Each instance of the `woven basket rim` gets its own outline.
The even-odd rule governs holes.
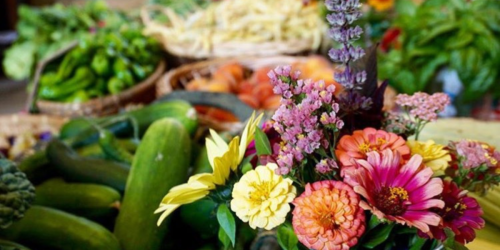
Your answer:
[[[158,98],[175,90],[180,88],[179,78],[187,74],[193,74],[193,71],[197,72],[204,69],[211,68],[215,69],[222,65],[233,62],[239,63],[245,67],[254,70],[263,67],[275,67],[279,65],[289,65],[298,62],[305,61],[309,57],[279,55],[278,56],[266,57],[245,57],[223,58],[219,58],[186,64],[171,70],[166,73],[158,80],[156,88],[156,97]],[[241,127],[241,123],[245,121],[233,122],[222,122],[203,115],[199,115],[200,123],[216,130],[221,131],[238,131]]]
[[[107,107],[119,108],[130,99],[136,95],[143,92],[150,87],[155,86],[157,81],[165,71],[167,65],[165,61],[161,60],[156,67],[154,72],[141,82],[136,84],[132,87],[125,90],[115,95],[109,95],[92,99],[86,102],[80,103],[65,103],[43,100],[37,100],[37,105],[41,111],[51,111],[50,113],[58,111],[65,111],[62,113],[81,110],[83,109],[85,114],[97,115]]]
[[[212,68],[215,69],[219,66],[233,62],[238,63],[247,68],[254,70],[261,67],[274,67],[280,65],[287,65],[307,60],[308,57],[279,55],[278,56],[266,57],[243,57],[223,58],[219,58],[186,64],[171,70],[164,74],[157,82],[156,94],[157,98],[169,93],[179,87],[177,83],[179,77],[188,74],[195,74],[192,72],[197,72],[202,69]]]

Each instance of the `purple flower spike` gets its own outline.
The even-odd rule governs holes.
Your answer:
[[[366,74],[359,74],[354,77],[351,69],[350,71],[350,64],[364,56],[365,54],[364,49],[352,45],[352,42],[360,38],[363,31],[361,27],[357,26],[353,28],[348,26],[361,17],[359,0],[326,0],[325,4],[328,10],[334,13],[327,15],[327,21],[331,24],[332,28],[330,29],[329,36],[337,42],[342,44],[339,49],[332,48],[329,53],[330,58],[335,62],[342,63],[345,67],[345,72],[335,76],[336,81],[340,84],[347,90],[351,90],[356,88],[363,84],[366,79]]]

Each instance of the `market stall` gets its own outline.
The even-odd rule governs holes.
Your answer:
[[[3,72],[7,80],[25,82],[27,94],[16,113],[0,114],[0,249],[114,250],[303,249],[500,249],[500,154],[499,121],[500,5],[497,1],[388,0],[286,0],[150,1],[132,9],[116,7],[117,1],[90,0],[77,3],[56,3],[42,7],[18,6],[17,38],[3,54]],[[0,94],[0,105],[16,105],[3,102]]]

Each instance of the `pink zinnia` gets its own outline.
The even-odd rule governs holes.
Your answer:
[[[363,210],[359,205],[360,200],[359,195],[355,193],[351,187],[343,182],[328,180],[316,182],[312,184],[307,184],[303,193],[292,202],[295,206],[293,213],[293,217],[292,221],[294,230],[300,242],[308,248],[319,250],[333,250],[348,249],[357,244],[359,238],[365,232],[365,215]]]
[[[354,166],[356,162],[352,159],[366,159],[368,153],[373,151],[380,152],[386,149],[398,151],[400,155],[404,157],[409,156],[410,150],[403,138],[393,133],[389,133],[383,130],[377,130],[373,128],[364,128],[366,129],[354,131],[352,135],[346,135],[341,138],[335,151],[336,155],[343,167],[347,167]]]
[[[430,227],[430,235],[434,238],[443,241],[447,238],[444,229],[449,228],[454,231],[456,241],[465,244],[474,240],[475,236],[475,230],[481,229],[485,226],[485,222],[481,217],[483,212],[479,204],[474,198],[467,196],[467,191],[459,189],[457,185],[453,182],[445,179],[443,192],[440,197],[444,201],[445,205],[442,209],[438,209],[434,210],[443,218],[443,224],[439,226],[434,226]],[[425,234],[420,233],[421,236],[425,236]]]
[[[353,187],[355,192],[366,198],[366,201],[361,201],[360,206],[366,210],[369,210],[380,219],[385,219],[402,224],[406,224],[417,228],[423,232],[429,232],[429,226],[438,226],[442,218],[430,210],[433,208],[443,208],[444,202],[434,197],[441,194],[443,190],[443,184],[441,179],[437,178],[432,178],[433,170],[422,165],[422,157],[419,155],[415,155],[404,165],[398,151],[394,151],[387,149],[381,153],[375,152],[367,152],[367,160],[357,160],[358,167],[349,168],[345,173],[345,181]]]

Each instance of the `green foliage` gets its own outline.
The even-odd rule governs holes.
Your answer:
[[[277,240],[280,246],[285,250],[297,250],[298,248],[297,243],[298,245],[298,239],[293,230],[293,229],[290,224],[286,223],[285,223],[281,225],[280,225],[277,230]]]
[[[444,66],[457,70],[460,78],[464,85],[463,100],[467,102],[473,101],[487,92],[491,92],[495,88],[494,83],[500,80],[497,70],[500,65],[500,2],[495,0],[474,1],[456,0],[428,0],[418,7],[409,0],[400,0],[396,5],[399,14],[392,25],[403,30],[399,39],[401,47],[379,56],[380,78],[389,79],[391,85],[401,92],[406,93],[429,90],[429,86],[437,72]]]
[[[226,204],[220,204],[218,209],[217,212],[217,219],[219,223],[220,227],[219,232],[219,238],[224,245],[227,246],[227,240],[225,236],[224,236],[220,234],[225,234],[232,244],[233,248],[235,246],[236,240],[236,223],[234,217],[229,209]],[[221,231],[222,229],[223,233]]]
[[[94,1],[87,1],[83,7],[79,6],[65,6],[61,4],[57,4],[47,7],[41,8],[37,8],[21,5],[18,9],[19,21],[17,25],[17,29],[18,37],[15,42],[6,52],[3,64],[4,70],[9,78],[20,80],[28,78],[33,74],[36,63],[75,40],[80,38],[95,29],[103,29],[109,32],[115,31],[124,23],[133,22],[122,13],[109,9],[103,0],[96,0]]]
[[[267,136],[261,129],[257,127],[255,131],[255,145],[257,152],[257,153],[259,156],[264,155],[271,155],[272,153],[271,145]]]

